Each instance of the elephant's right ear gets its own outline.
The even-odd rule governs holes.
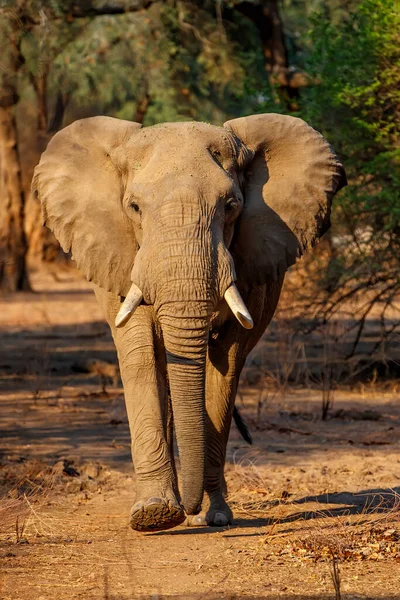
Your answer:
[[[124,167],[121,160],[125,147],[140,128],[140,124],[103,116],[79,120],[59,132],[53,137],[35,170],[32,186],[33,191],[41,202],[43,221],[54,233],[66,253],[72,250],[72,257],[88,280],[107,290],[119,295],[126,295],[130,287],[130,274],[138,247],[131,222],[123,210],[122,203],[124,192]]]

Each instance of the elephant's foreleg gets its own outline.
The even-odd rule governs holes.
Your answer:
[[[120,365],[132,442],[132,454],[136,478],[136,499],[131,511],[131,527],[140,530],[159,530],[176,526],[184,520],[184,512],[176,496],[176,476],[172,465],[168,439],[168,395],[164,354],[162,350],[158,351],[158,339],[154,331],[153,311],[151,307],[140,306],[127,324],[121,329],[112,328]]]
[[[226,491],[224,471],[226,452],[239,377],[248,354],[254,347],[264,332],[274,313],[280,293],[282,280],[253,290],[245,299],[255,324],[253,330],[245,330],[234,320],[230,318],[211,337],[208,354],[206,380],[207,435],[206,442],[207,450],[205,484],[206,497],[202,512],[191,519],[190,524],[197,525],[228,525],[232,520],[232,513],[225,499]]]
[[[237,369],[238,373],[224,376],[210,364],[207,374],[210,388],[207,400],[207,452],[205,486],[206,499],[205,516],[208,524],[219,526],[228,525],[232,520],[232,512],[226,501],[226,486],[224,476],[224,468],[226,456],[226,451],[232,420],[232,416],[241,366]]]
[[[207,411],[206,434],[206,453],[205,495],[201,513],[188,518],[187,525],[208,525],[223,526],[229,524],[232,520],[232,513],[225,499],[226,489],[224,478],[224,468],[227,443],[229,435],[237,387],[237,383],[241,368],[237,365],[237,373],[230,371],[226,373],[222,372],[222,364],[227,364],[229,356],[220,345],[218,349],[209,348],[209,358],[207,362],[206,386],[206,407]],[[213,355],[215,350],[215,359],[218,360],[218,365],[212,363]],[[232,350],[237,354],[239,348],[236,348]],[[217,366],[221,366],[221,372]]]

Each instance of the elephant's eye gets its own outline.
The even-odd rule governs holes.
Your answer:
[[[216,149],[212,149],[211,151],[210,149],[211,156],[219,163],[221,163],[222,159],[222,155],[220,151]]]
[[[130,204],[130,208],[136,212],[140,212],[138,211],[140,210],[138,204],[136,202],[132,201]]]
[[[232,198],[228,200],[227,201],[225,205],[225,211],[227,212],[231,212],[239,206],[237,205],[239,205],[237,200],[233,198]]]

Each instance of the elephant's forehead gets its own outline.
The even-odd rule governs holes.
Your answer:
[[[231,180],[227,181],[226,171],[230,170],[234,163],[236,147],[231,133],[222,127],[215,126],[204,123],[190,122],[168,123],[141,129],[131,137],[128,148],[125,148],[126,165],[129,175],[129,185],[145,185],[147,190],[152,186],[160,186],[162,181],[166,185],[172,185],[171,180],[172,176],[174,186],[201,185],[203,189],[212,184],[213,189],[218,187],[225,192],[226,185],[231,185]],[[219,160],[215,161],[213,157],[215,150],[219,152]],[[224,169],[220,167],[219,161],[223,161]]]
[[[193,122],[182,122],[180,123],[166,123],[144,128],[140,130],[137,136],[137,143],[141,145],[168,146],[171,150],[190,149],[194,151],[198,148],[205,148],[213,144],[222,145],[231,144],[231,137],[229,132],[224,128],[205,123]]]

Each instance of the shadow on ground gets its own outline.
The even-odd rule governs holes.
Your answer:
[[[144,534],[146,536],[175,536],[203,534],[208,534],[223,530],[229,532],[242,529],[262,528],[270,525],[332,517],[362,514],[367,516],[369,512],[386,512],[397,507],[400,499],[400,487],[390,489],[379,489],[363,490],[353,493],[345,492],[306,497],[292,501],[291,505],[306,503],[314,503],[334,505],[344,505],[322,509],[296,512],[282,518],[236,518],[231,526],[223,528],[212,527],[182,528],[159,532]],[[237,537],[248,534],[230,533],[225,537]],[[258,536],[259,532],[249,534],[251,536]]]
[[[12,333],[0,327],[0,377],[2,390],[8,390],[10,395],[2,404],[2,415],[0,425],[6,427],[9,439],[24,440],[26,444],[33,444],[39,439],[44,452],[51,454],[51,444],[56,440],[62,440],[62,447],[76,449],[79,440],[85,456],[91,440],[110,444],[117,435],[120,443],[129,445],[128,427],[124,417],[116,430],[100,415],[107,410],[107,398],[90,398],[92,391],[101,389],[101,377],[88,373],[80,372],[81,365],[90,360],[116,364],[116,353],[108,327],[104,322],[92,321],[77,325],[66,325],[48,324],[32,329],[15,327]],[[255,445],[257,464],[265,464],[272,460],[287,464],[288,456],[293,460],[293,464],[314,452],[321,450],[321,441],[318,436],[318,431],[306,431],[307,437],[302,437],[292,456],[292,440],[288,434],[273,439],[269,434],[268,445]],[[6,423],[2,421],[14,401],[11,395],[17,392],[25,395],[20,401],[22,410],[36,410],[38,418],[40,409],[45,418],[27,421],[19,416]],[[58,402],[61,395],[68,402],[76,402],[69,410],[82,410],[82,415],[68,421],[58,418],[47,405]],[[348,447],[343,445],[343,439],[330,440],[329,448],[348,453]],[[228,452],[227,461],[233,463],[240,457]],[[385,444],[391,444],[396,441],[394,436],[387,434]],[[240,456],[247,456],[248,447],[242,444]],[[46,400],[37,399],[42,391],[46,393]],[[123,453],[125,459],[129,461],[129,451]],[[369,398],[368,409],[375,408]],[[393,429],[393,422],[387,424]],[[77,396],[74,401],[74,388]]]

